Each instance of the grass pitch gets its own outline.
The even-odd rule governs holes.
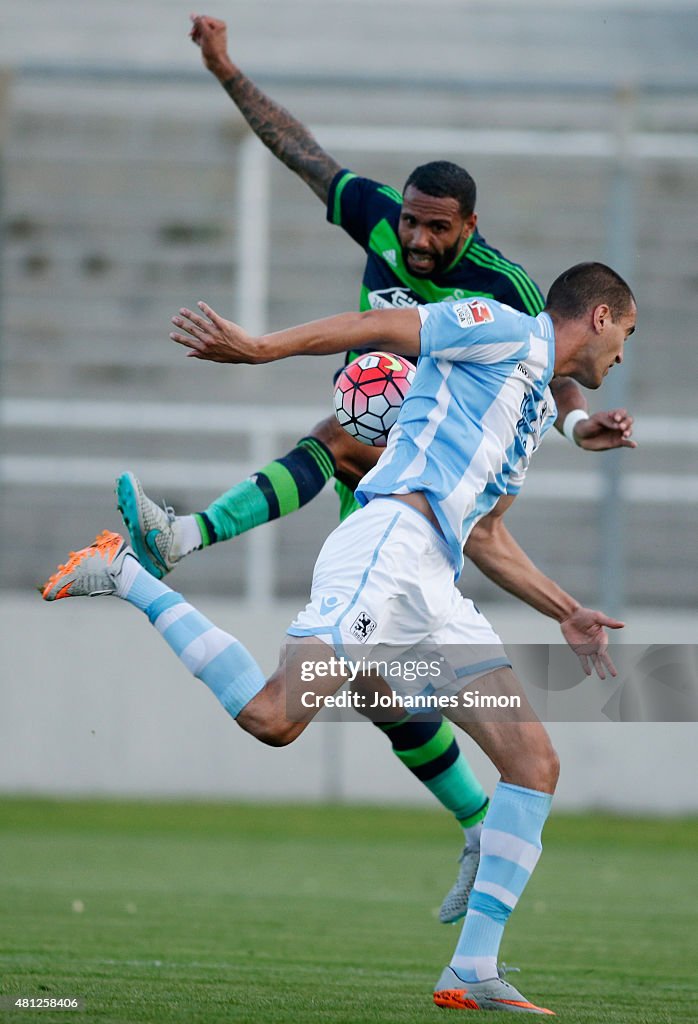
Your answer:
[[[455,943],[458,929],[439,925],[435,911],[455,875],[460,834],[444,814],[380,809],[4,800],[0,802],[0,991],[3,997],[78,997],[85,1002],[83,1012],[1,1009],[1,1020],[140,1022],[228,1022],[412,1024],[461,1018],[463,1014],[434,1008],[429,994]],[[695,981],[698,947],[696,908],[697,822],[553,816],[545,829],[545,855],[507,929],[501,956],[522,969],[512,980],[529,998],[555,1010],[563,1021],[626,1024],[696,1021],[698,1014]],[[486,1019],[511,1021],[511,1014],[496,1014]]]

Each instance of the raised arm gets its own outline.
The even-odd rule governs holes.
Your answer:
[[[417,308],[371,310],[363,313],[345,313],[261,336],[252,336],[238,325],[221,317],[204,302],[199,302],[197,312],[184,308],[171,321],[178,330],[170,333],[170,339],[189,349],[188,355],[202,360],[226,363],[265,363],[296,355],[326,355],[369,347],[414,357],[419,356],[421,319]]]
[[[502,516],[513,501],[514,497],[502,497],[492,512],[479,521],[473,529],[465,545],[465,553],[484,574],[498,585],[545,615],[559,622],[565,640],[578,656],[586,674],[590,675],[592,665],[601,679],[605,678],[606,669],[615,676],[616,670],[607,652],[608,638],[604,628],[621,629],[624,624],[600,612],[583,607],[557,584],[538,569],[515,540],[503,523]]]
[[[227,27],[224,21],[205,15],[192,15],[191,40],[201,48],[204,65],[218,80],[243,115],[250,127],[273,154],[304,181],[323,202],[327,202],[330,183],[341,167],[317,142],[310,131],[286,110],[267,96],[231,61],[227,49]]]

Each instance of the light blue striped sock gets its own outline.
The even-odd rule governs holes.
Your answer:
[[[463,981],[477,981],[497,977],[497,957],[505,924],[518,901],[539,858],[542,849],[541,834],[553,800],[550,794],[500,782],[496,787],[482,830],[480,842],[481,858],[462,931],[450,965]]]
[[[117,594],[143,611],[174,652],[194,676],[206,684],[230,715],[236,718],[247,704],[265,686],[265,677],[254,659],[239,641],[214,625],[179,594],[146,572],[136,561],[127,558],[126,562],[135,561],[122,574],[124,579]]]

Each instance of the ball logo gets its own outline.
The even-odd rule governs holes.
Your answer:
[[[493,322],[494,318],[493,314],[488,304],[482,300],[469,300],[471,301],[454,303],[453,307],[460,327],[464,329],[482,324]]]
[[[385,373],[396,373],[402,370],[404,366],[403,360],[388,353],[371,353],[360,358],[357,362],[362,370],[372,369],[380,367]]]

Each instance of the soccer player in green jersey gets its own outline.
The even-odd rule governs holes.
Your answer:
[[[543,308],[542,293],[524,270],[488,244],[478,231],[475,209],[475,182],[465,169],[446,161],[434,161],[416,169],[409,175],[403,192],[347,171],[317,143],[308,128],[266,95],[229,58],[225,22],[203,15],[192,15],[192,40],[201,48],[204,64],[214,74],[264,145],[307,184],[326,206],[328,221],[343,228],[366,252],[360,309],[414,306],[430,302],[487,295],[535,317]],[[139,559],[154,577],[163,578],[187,553],[236,536],[263,523],[293,512],[315,497],[333,475],[340,498],[342,519],[355,509],[353,491],[361,477],[374,466],[380,451],[356,442],[331,416],[315,426],[293,449],[225,492],[199,514],[176,516],[152,503],[133,474],[123,474],[117,485],[118,501]],[[445,924],[464,916],[479,857],[479,833],[489,800],[459,749],[449,723],[413,715],[380,727],[390,739],[395,754],[456,818],[466,832],[458,879],[442,905],[440,918]],[[559,426],[576,444],[591,450],[634,445],[630,438],[632,421],[624,409],[587,416],[585,399],[574,381],[561,379],[554,384]]]

